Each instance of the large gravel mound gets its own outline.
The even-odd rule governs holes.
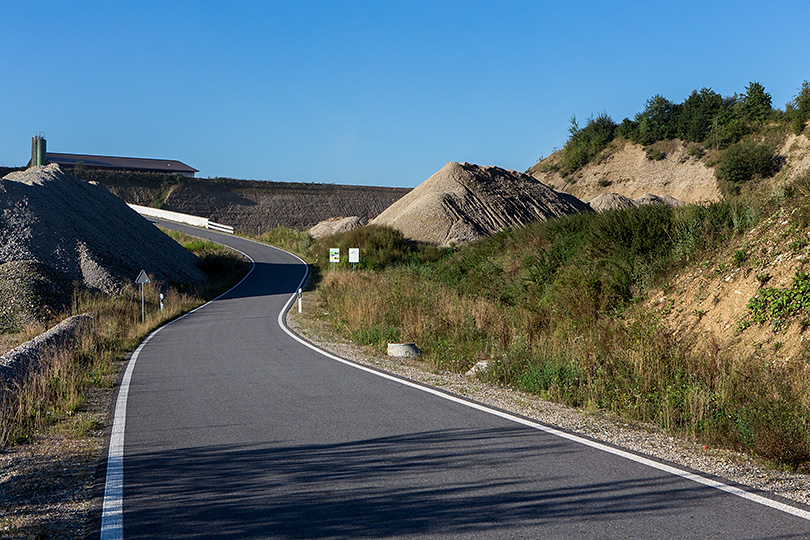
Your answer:
[[[570,195],[556,192],[528,174],[496,167],[451,162],[380,214],[372,223],[397,228],[407,237],[418,241],[443,245],[467,243],[509,227],[521,226],[530,222],[577,213],[590,211],[588,205]]]
[[[140,271],[144,270],[158,280],[168,282],[196,283],[204,280],[204,274],[195,266],[198,259],[101,186],[82,181],[62,171],[56,164],[11,173],[0,180],[0,264],[21,260],[43,265],[71,282],[81,283],[88,288],[116,294],[125,283],[132,283]]]

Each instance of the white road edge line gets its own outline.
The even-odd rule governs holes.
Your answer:
[[[352,367],[395,382],[439,397],[531,428],[630,460],[653,468],[748,500],[792,515],[810,521],[810,511],[799,508],[729,485],[718,480],[712,479],[617,448],[545,425],[505,412],[501,411],[400,378],[339,357],[319,348],[296,335],[284,323],[285,314],[298,295],[296,291],[285,305],[278,317],[278,324],[284,332],[303,345],[330,359]],[[298,287],[302,287],[308,275],[308,269]]]
[[[100,540],[123,540],[123,517],[124,441],[128,393],[132,374],[139,355],[144,346],[158,333],[168,326],[196,312],[222,297],[240,285],[255,270],[255,262],[250,256],[239,250],[230,246],[225,246],[244,255],[251,263],[251,269],[237,284],[217,297],[154,330],[141,342],[134,352],[127,365],[121,384],[117,398],[107,460],[107,467],[101,521]]]

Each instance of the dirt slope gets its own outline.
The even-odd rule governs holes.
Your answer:
[[[619,140],[612,142],[606,157],[599,164],[588,164],[570,181],[563,178],[551,165],[556,161],[556,155],[550,156],[533,167],[528,172],[554,189],[571,194],[585,201],[589,201],[599,195],[607,193],[618,193],[633,200],[648,193],[660,196],[667,195],[687,203],[719,200],[720,196],[713,168],[708,167],[703,159],[689,154],[690,143],[674,140],[655,144],[655,148],[664,153],[664,158],[659,160],[649,159],[644,147],[632,142]]]
[[[402,231],[406,237],[423,242],[443,245],[467,243],[505,228],[520,226],[531,222],[590,210],[586,204],[573,197],[558,193],[529,175],[515,171],[466,163],[451,162],[374,219],[371,223],[391,226]]]
[[[127,202],[207,217],[215,221],[233,226],[240,232],[256,232],[259,222],[264,230],[279,225],[305,230],[324,220],[340,216],[356,216],[367,221],[376,216],[394,202],[409,192],[409,188],[393,188],[383,187],[225,179],[185,178],[160,175],[94,171],[82,171],[79,175],[81,179],[97,181]]]

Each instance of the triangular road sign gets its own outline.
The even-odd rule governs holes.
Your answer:
[[[146,284],[150,283],[150,280],[144,270],[141,270],[141,271],[136,279],[135,283],[138,284]]]

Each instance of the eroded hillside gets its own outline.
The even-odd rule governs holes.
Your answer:
[[[260,223],[263,230],[279,225],[304,230],[323,220],[336,217],[358,216],[368,221],[411,190],[406,188],[397,188],[306,183],[255,181],[250,180],[189,178],[166,175],[92,171],[77,171],[77,177],[98,182],[127,202],[206,217],[221,223],[232,225],[239,231],[255,233]]]

